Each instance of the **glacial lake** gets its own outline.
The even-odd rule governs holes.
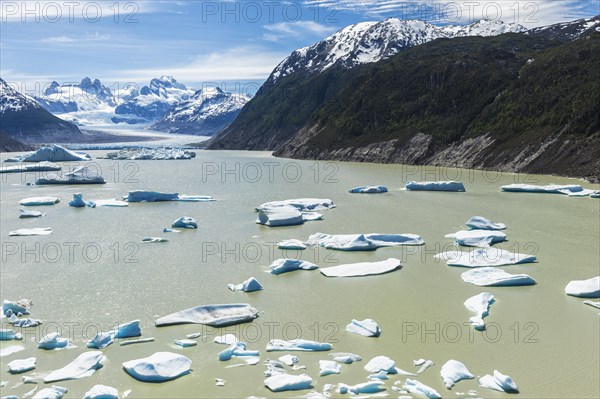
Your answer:
[[[213,343],[214,336],[232,332],[261,354],[261,360],[275,359],[287,353],[264,351],[269,338],[302,338],[333,343],[333,352],[350,352],[362,355],[364,361],[342,366],[341,374],[319,377],[319,360],[329,359],[328,353],[294,353],[314,381],[315,391],[327,384],[367,382],[368,372],[362,369],[373,356],[385,355],[395,360],[399,368],[416,373],[413,359],[431,359],[435,364],[415,378],[449,398],[475,389],[480,397],[498,398],[510,395],[478,387],[477,378],[497,370],[514,378],[523,398],[600,397],[600,320],[598,309],[582,304],[584,300],[564,295],[566,283],[599,275],[600,200],[547,194],[500,193],[500,185],[515,183],[546,184],[579,184],[595,189],[599,187],[568,178],[410,166],[320,162],[277,159],[264,152],[202,152],[192,161],[129,161],[95,160],[87,164],[97,167],[109,183],[101,186],[28,186],[40,173],[1,175],[1,299],[32,299],[31,317],[43,320],[41,327],[23,330],[25,340],[0,343],[1,350],[17,345],[26,349],[1,358],[0,380],[7,382],[1,394],[21,396],[36,387],[7,372],[8,361],[37,356],[37,369],[24,375],[42,376],[64,366],[85,350],[87,340],[117,324],[140,318],[143,337],[155,337],[155,342],[128,346],[114,344],[105,349],[104,367],[88,378],[55,384],[68,388],[67,398],[80,398],[95,384],[110,385],[133,398],[300,397],[309,391],[272,394],[264,386],[264,365],[231,367],[243,361],[219,362],[217,355],[226,347]],[[447,266],[433,256],[444,249],[452,249],[451,240],[443,236],[464,229],[464,221],[477,214],[508,225],[508,241],[496,247],[536,255],[539,263],[502,267],[508,273],[527,273],[539,284],[525,287],[477,287],[463,282],[460,275],[468,269]],[[314,248],[303,252],[277,250],[275,244],[283,239],[305,239],[317,232],[336,234],[365,233],[415,233],[425,238],[426,246],[382,248],[372,252],[340,252]],[[258,320],[219,331],[196,324],[154,328],[156,318],[200,304],[249,303],[260,311]],[[330,198],[339,206],[324,212],[324,220],[293,227],[270,228],[255,224],[254,207],[268,201],[305,197]],[[362,278],[328,279],[316,270],[274,275],[265,272],[273,260],[284,257],[299,257],[325,267],[339,264],[399,258],[404,268],[389,274]],[[193,373],[162,385],[138,382],[122,371],[122,362],[148,356],[158,351],[178,352],[192,359]],[[73,194],[81,191],[86,199],[112,199],[137,189],[215,196],[216,202],[205,203],[178,202],[133,204],[126,208],[75,209],[67,205]],[[467,298],[485,291],[495,295],[484,333],[475,331],[467,323],[472,314],[462,305]],[[463,180],[467,193],[408,192],[399,190],[407,180],[451,180]],[[440,367],[451,358],[465,363],[476,379],[459,382],[448,392],[439,376]],[[48,213],[41,219],[18,219],[20,199],[33,196],[58,196],[62,201],[54,206],[29,208]],[[383,331],[379,338],[366,338],[343,331],[351,319],[375,319]],[[77,349],[46,351],[35,348],[43,335],[57,330],[74,341]],[[162,230],[183,215],[198,219],[198,230],[164,234]],[[266,289],[252,293],[231,292],[226,284],[240,283],[254,275]],[[348,194],[347,189],[363,184],[382,184],[391,188],[388,194],[371,195]],[[7,232],[26,227],[52,227],[53,234],[42,237],[9,237]],[[197,347],[181,349],[172,341],[202,331]],[[391,398],[399,396],[390,387],[407,378],[398,374],[385,382]],[[141,240],[148,235],[169,238],[167,243],[143,244]],[[215,377],[226,380],[225,387],[215,386]],[[76,164],[62,164],[66,172]],[[94,157],[107,151],[92,151]]]

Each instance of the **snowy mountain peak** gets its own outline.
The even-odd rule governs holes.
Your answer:
[[[34,97],[39,104],[51,113],[60,114],[79,111],[90,111],[110,108],[116,106],[114,96],[110,89],[102,84],[100,80],[84,77],[79,84],[60,84],[54,80],[44,91],[41,96]]]
[[[34,100],[20,93],[8,84],[7,82],[0,78],[0,115],[1,115],[7,112],[18,111],[29,109],[41,109],[40,105]]]

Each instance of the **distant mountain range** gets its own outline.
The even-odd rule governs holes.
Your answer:
[[[465,27],[438,27],[421,22],[392,19],[377,23],[366,23],[350,26],[312,46],[295,51],[275,69],[266,82],[229,127],[209,142],[209,149],[271,150],[281,157],[434,165],[570,175],[598,181],[600,143],[600,59],[600,16],[526,31],[522,26],[490,21],[480,21]]]

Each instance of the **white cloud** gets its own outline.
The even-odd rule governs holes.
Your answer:
[[[108,34],[103,34],[99,32],[93,33],[88,33],[82,36],[75,37],[69,36],[58,36],[45,38],[41,40],[42,43],[55,44],[73,43],[88,42],[94,42],[109,41],[112,37]]]
[[[265,25],[264,28],[270,32],[263,35],[264,40],[274,41],[278,41],[285,38],[294,37],[304,37],[308,34],[321,38],[338,30],[336,26],[321,24],[314,21],[297,21],[295,22],[284,22]]]

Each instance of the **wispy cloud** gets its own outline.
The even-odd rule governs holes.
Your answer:
[[[280,40],[292,37],[296,38],[305,37],[308,35],[315,36],[321,38],[338,30],[338,28],[329,24],[323,24],[313,21],[295,21],[293,22],[282,22],[265,25],[264,27],[268,32],[263,35],[263,39],[270,41],[280,41]]]
[[[41,40],[42,43],[55,44],[73,43],[86,42],[96,42],[107,41],[111,40],[111,35],[98,32],[88,33],[82,36],[57,36],[45,38]]]

